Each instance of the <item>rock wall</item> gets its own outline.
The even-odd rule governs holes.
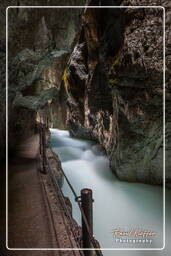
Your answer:
[[[133,182],[137,181],[147,183],[162,184],[163,180],[163,68],[163,9],[159,8],[137,9],[133,8],[119,9],[89,9],[87,8],[84,15],[82,28],[78,42],[70,58],[68,67],[66,73],[66,84],[68,95],[67,103],[68,107],[68,111],[67,122],[70,133],[73,136],[97,140],[105,149],[110,161],[110,165],[112,170],[120,179]],[[166,7],[166,119],[166,184],[169,186],[171,182],[171,163],[170,159],[171,151],[171,116],[170,95],[171,91],[170,78],[170,37],[169,26],[171,22],[169,14],[171,9],[170,1],[129,1],[115,1],[115,5],[162,5]],[[107,1],[106,5],[113,5],[114,1]],[[95,5],[95,1],[89,1],[89,5]]]
[[[59,120],[63,120],[63,113],[60,109],[63,102],[63,96],[61,83],[63,72],[78,35],[80,26],[81,16],[83,9],[47,8],[9,8],[8,11],[8,108],[9,130],[8,134],[9,142],[9,152],[15,152],[16,146],[23,137],[28,136],[34,132],[37,117],[37,113],[42,112],[50,119],[56,118],[56,124]],[[0,20],[2,27],[0,33],[1,37],[0,42],[0,58],[3,68],[0,74],[2,84],[0,87],[0,95],[1,99],[0,104],[1,109],[0,120],[0,140],[2,144],[0,155],[0,159],[4,158],[5,154],[5,63],[5,39],[6,33],[5,24],[5,8],[9,6],[35,6],[75,5],[84,5],[84,1],[73,0],[68,0],[63,3],[58,0],[33,0],[29,1],[21,0],[2,1],[0,5]],[[62,110],[67,109],[62,106]]]
[[[72,136],[93,139],[99,142],[104,148],[110,160],[111,169],[120,178],[124,180],[161,184],[163,175],[163,142],[162,138],[163,128],[163,57],[163,8],[133,9],[106,9],[86,9],[82,18],[83,9],[36,9],[16,9],[10,8],[8,12],[9,26],[8,30],[9,38],[8,96],[9,126],[9,149],[14,152],[15,146],[23,135],[27,136],[34,132],[38,112],[42,112],[53,120],[50,125],[55,124],[65,129],[66,109],[67,104],[67,124]],[[171,6],[169,0],[152,0],[148,1],[130,0],[115,0],[101,1],[89,0],[86,5],[143,5],[164,6],[166,10],[166,183],[170,185],[171,133],[170,80],[171,36],[169,31]],[[19,1],[1,1],[1,13],[0,20],[2,24],[0,47],[0,58],[3,68],[0,75],[2,81],[1,88],[0,139],[2,143],[0,159],[4,156],[5,148],[5,24],[5,7],[12,5],[27,5],[27,1],[21,0]],[[61,5],[61,1],[31,0],[29,5]],[[85,1],[76,1],[67,0],[64,5],[84,5]]]

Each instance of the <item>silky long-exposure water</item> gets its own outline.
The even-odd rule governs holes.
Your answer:
[[[80,190],[83,188],[89,188],[93,190],[93,195],[94,201],[93,208],[94,236],[100,243],[101,247],[106,248],[163,248],[163,194],[162,187],[136,183],[129,183],[118,180],[109,168],[109,160],[100,151],[95,143],[88,141],[71,138],[68,131],[63,131],[56,129],[51,129],[51,144],[53,149],[58,155],[62,163],[62,168],[73,186],[77,194],[80,195]],[[113,232],[114,229],[120,229],[124,231],[136,230],[147,231],[151,231],[155,232],[155,235],[145,241],[137,242],[132,240],[124,242],[115,238]],[[73,216],[80,225],[81,223],[80,211],[78,207],[67,183],[65,180],[62,189],[65,196],[69,198],[73,207]],[[130,255],[147,255],[145,251],[133,251]],[[103,255],[116,255],[114,252],[104,250]],[[124,255],[124,251],[117,251],[117,255],[118,255]]]

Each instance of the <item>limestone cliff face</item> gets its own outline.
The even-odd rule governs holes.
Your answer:
[[[20,138],[24,136],[28,136],[34,132],[37,115],[43,113],[49,120],[53,118],[53,123],[63,121],[65,105],[62,97],[65,97],[61,91],[61,82],[63,73],[67,62],[79,33],[82,9],[48,8],[8,8],[8,86],[8,91],[9,143],[9,150],[14,152]],[[57,0],[33,0],[29,1],[21,0],[9,0],[7,1],[1,1],[0,18],[2,26],[0,44],[0,57],[3,68],[1,75],[2,84],[0,88],[1,94],[0,106],[2,111],[0,115],[0,140],[5,147],[5,24],[5,8],[8,6],[24,6],[29,4],[31,6],[50,6],[61,5],[61,1]],[[73,0],[67,0],[63,5],[84,5],[84,1]],[[5,148],[1,147],[0,159],[4,156]],[[60,128],[65,128],[63,123]],[[58,96],[60,91],[60,97]]]
[[[130,181],[138,181],[147,183],[162,184],[163,178],[163,60],[163,8],[153,9],[109,9],[87,9],[83,18],[83,23],[82,28],[78,42],[70,58],[67,70],[68,114],[67,121],[71,136],[74,136],[97,140],[105,149],[110,161],[110,166],[113,171],[120,179]],[[171,151],[171,123],[170,92],[171,88],[170,81],[170,37],[169,26],[170,22],[169,13],[171,7],[169,1],[162,1],[163,6],[167,7],[166,24],[166,139],[166,184],[169,185],[171,181],[171,163],[170,159]],[[134,1],[115,1],[115,5],[140,5],[139,1]],[[155,1],[148,1],[148,5],[162,5]],[[142,1],[141,4],[147,5],[147,1]],[[90,6],[94,4],[94,1],[89,1]],[[113,1],[108,1],[109,6],[113,4]]]
[[[124,180],[145,182],[158,184],[162,184],[163,168],[163,71],[163,8],[153,9],[106,9],[86,9],[82,18],[83,10],[79,9],[25,9],[9,9],[9,45],[9,57],[8,80],[9,94],[8,98],[9,124],[9,149],[13,149],[22,135],[26,136],[34,132],[37,113],[50,117],[58,127],[65,128],[66,108],[67,103],[67,124],[72,136],[93,139],[99,142],[104,148],[110,160],[111,169],[120,178]],[[171,89],[170,80],[171,38],[169,28],[171,21],[170,17],[171,7],[170,1],[166,0],[133,0],[108,0],[102,1],[88,0],[87,5],[153,5],[166,7],[166,183],[170,185],[171,177],[170,171],[171,163],[171,118],[170,95]],[[0,141],[2,141],[0,159],[4,156],[5,142],[5,20],[5,7],[9,5],[27,5],[27,0],[1,1],[1,12],[0,19],[2,26],[0,44],[0,59],[2,67],[0,75],[2,83],[0,97]],[[61,0],[31,0],[28,5],[61,5]],[[64,5],[84,5],[86,1],[74,0],[67,0]],[[66,92],[64,91],[63,84],[65,85]]]

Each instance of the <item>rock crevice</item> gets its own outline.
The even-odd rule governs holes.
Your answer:
[[[163,8],[158,8],[154,9],[150,8],[134,9],[130,8],[122,9],[105,9],[87,8],[84,15],[80,37],[74,51],[71,55],[67,70],[67,79],[68,83],[67,90],[68,97],[67,102],[68,109],[67,122],[70,133],[73,136],[96,140],[103,146],[110,161],[110,166],[112,170],[120,179],[134,182],[137,181],[146,183],[159,184],[163,184],[163,81]],[[169,156],[170,154],[170,105],[166,102],[166,142],[166,183],[169,187],[171,175],[170,173],[171,165]],[[166,101],[169,97],[170,93],[170,83],[167,75],[170,71],[167,65],[166,70]],[[117,5],[131,5],[133,1],[118,1]],[[167,10],[170,8],[167,0],[163,2],[168,6]],[[169,46],[169,40],[168,36],[165,44]],[[166,26],[166,35],[168,32],[168,26]],[[91,0],[89,4],[94,4]]]

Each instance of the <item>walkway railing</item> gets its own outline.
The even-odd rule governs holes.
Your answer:
[[[93,203],[92,194],[92,190],[86,188],[81,190],[81,196],[78,196],[74,188],[65,173],[61,167],[61,170],[63,175],[79,207],[82,219],[82,236],[80,240],[80,236],[76,230],[72,217],[65,200],[64,196],[56,178],[54,174],[51,170],[51,167],[47,158],[46,153],[46,127],[42,124],[40,124],[38,128],[40,139],[40,153],[42,161],[41,167],[41,171],[45,174],[48,172],[51,176],[51,177],[59,192],[61,204],[70,222],[73,235],[77,243],[78,247],[79,248],[83,248],[84,250],[84,255],[86,256],[90,256],[94,255],[98,256],[102,256],[102,253],[99,244],[95,239],[93,235],[93,213],[92,209],[93,209],[92,205]],[[52,152],[54,157],[58,161],[57,157],[53,151]]]

